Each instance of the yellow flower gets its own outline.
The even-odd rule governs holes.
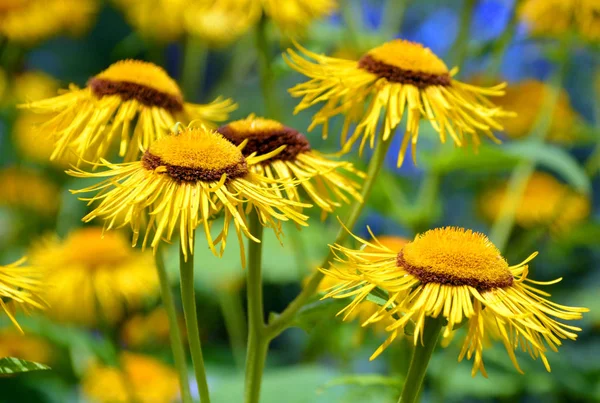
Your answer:
[[[534,127],[536,122],[540,115],[540,111],[551,89],[545,83],[535,80],[526,80],[507,87],[505,96],[498,99],[497,104],[501,107],[517,112],[516,118],[503,119],[502,123],[507,136],[513,139],[523,138],[529,135]],[[547,138],[552,141],[566,143],[574,140],[576,129],[581,123],[578,115],[572,108],[567,92],[562,89],[555,105]]]
[[[88,28],[97,13],[99,3],[95,0],[4,0],[0,6],[0,35],[7,37],[9,40],[28,43],[46,39],[64,33],[68,33],[76,35]]]
[[[100,201],[100,205],[83,219],[87,222],[97,217],[104,219],[106,227],[130,225],[134,233],[133,244],[137,243],[141,226],[148,212],[150,218],[145,233],[143,246],[153,231],[151,245],[155,250],[162,239],[170,241],[176,228],[179,235],[183,254],[193,253],[193,242],[195,229],[202,224],[211,252],[220,257],[224,251],[229,224],[233,221],[240,244],[240,251],[244,265],[242,234],[257,242],[261,242],[250,233],[246,224],[246,213],[255,209],[263,225],[280,232],[280,221],[290,219],[301,225],[305,225],[306,216],[295,210],[306,205],[278,198],[272,190],[261,185],[261,181],[269,181],[252,172],[249,167],[270,158],[280,150],[260,156],[251,155],[245,158],[240,150],[216,132],[201,127],[186,129],[161,138],[152,144],[140,161],[121,164],[101,163],[109,169],[99,173],[87,173],[80,170],[68,171],[72,176],[82,177],[109,178],[98,184],[74,193],[100,191],[97,195],[89,199],[90,203]],[[223,229],[214,240],[210,230],[214,215],[222,211],[224,215]],[[220,253],[214,246],[221,242]]]
[[[186,28],[189,34],[197,36],[206,41],[213,47],[222,47],[228,45],[246,33],[258,20],[261,14],[261,6],[259,1],[253,0],[205,0],[191,3],[186,10],[185,17]]]
[[[45,114],[52,113],[52,118],[39,127],[39,131],[48,133],[56,137],[56,144],[52,159],[59,158],[72,150],[80,157],[93,151],[90,162],[95,163],[108,155],[115,143],[119,142],[119,155],[127,161],[133,161],[138,157],[141,149],[146,149],[156,139],[166,135],[177,120],[189,121],[193,120],[207,125],[227,119],[229,112],[235,109],[235,104],[230,100],[217,99],[210,104],[202,105],[185,103],[177,83],[161,68],[151,63],[133,60],[123,60],[115,63],[99,74],[90,79],[86,88],[80,89],[73,86],[65,93],[56,97],[28,103],[22,106],[35,112]]]
[[[308,26],[312,21],[322,18],[331,14],[337,9],[337,0],[288,0],[284,1],[276,0],[261,0],[267,16],[272,19],[282,32],[292,36],[305,31]]]
[[[517,206],[515,220],[518,225],[525,228],[529,228],[541,225],[546,225],[556,232],[562,232],[585,220],[589,216],[591,209],[591,203],[588,196],[577,193],[548,174],[543,172],[535,172],[528,181],[524,193]],[[503,183],[502,185],[492,188],[482,194],[479,202],[482,213],[489,221],[495,221],[501,213],[505,202],[508,183]]]
[[[13,357],[48,365],[51,364],[53,352],[50,344],[40,337],[29,334],[22,334],[11,329],[4,329],[0,331],[0,357]]]
[[[466,144],[466,135],[470,136],[475,147],[480,143],[479,134],[483,133],[494,141],[499,142],[491,131],[503,129],[496,119],[511,115],[490,102],[486,96],[502,96],[505,83],[489,88],[482,88],[454,80],[457,69],[449,71],[443,61],[427,48],[420,44],[402,40],[393,40],[371,50],[357,61],[332,58],[314,53],[297,45],[300,54],[289,48],[286,60],[291,67],[312,80],[299,84],[288,90],[294,97],[304,97],[295,109],[295,113],[322,102],[326,104],[314,115],[310,130],[319,124],[323,124],[323,137],[327,137],[330,119],[339,114],[346,114],[341,139],[344,152],[348,152],[356,141],[362,136],[360,147],[361,153],[367,141],[373,147],[379,120],[383,117],[381,132],[383,139],[388,139],[407,113],[407,127],[398,156],[398,166],[402,165],[409,142],[412,142],[412,156],[415,161],[420,119],[424,117],[440,135],[440,141],[445,142],[448,133],[458,147]],[[352,135],[348,137],[350,126],[357,123]]]
[[[533,35],[546,36],[560,36],[567,33],[572,30],[576,31],[584,38],[591,41],[598,41],[600,38],[600,3],[596,0],[526,0],[520,9],[520,14],[522,19],[529,24],[529,27]]]
[[[12,100],[16,103],[22,103],[31,101],[35,101],[55,96],[59,88],[59,81],[53,77],[41,71],[28,71],[16,76],[12,84],[11,94]]]
[[[174,401],[178,398],[179,386],[177,374],[174,369],[149,356],[124,352],[121,356],[122,369],[95,364],[90,367],[84,376],[82,383],[82,391],[87,401],[95,403],[128,403],[132,401],[140,403],[169,403]]]
[[[158,308],[147,314],[138,314],[132,317],[125,322],[121,330],[121,338],[128,348],[135,349],[141,349],[151,347],[164,346],[168,346],[170,341],[169,324],[169,320],[165,308]],[[182,337],[186,335],[185,323],[179,320]]]
[[[245,156],[270,153],[285,145],[284,150],[259,164],[253,165],[252,170],[257,173],[272,180],[264,185],[271,187],[280,198],[284,197],[294,201],[301,201],[300,196],[296,187],[298,181],[311,200],[322,209],[324,213],[333,211],[334,207],[341,206],[338,201],[349,202],[349,197],[362,201],[359,191],[360,185],[337,171],[345,171],[364,178],[363,173],[356,170],[351,163],[334,161],[329,159],[324,155],[312,149],[306,137],[295,129],[285,126],[279,122],[250,115],[245,119],[232,122],[218,129],[223,136],[237,146],[246,142],[242,151]],[[280,191],[280,182],[284,187]]]
[[[161,42],[170,42],[178,39],[184,32],[184,13],[187,12],[188,0],[114,0],[114,2],[123,12],[128,23],[145,38]]]
[[[42,283],[41,278],[41,270],[35,266],[27,266],[23,265],[26,259],[24,258],[16,262],[3,266],[0,265],[0,306],[18,329],[22,331],[14,316],[17,307],[27,313],[32,309],[46,309],[46,303],[40,295],[47,285]]]
[[[335,244],[332,248],[343,268],[338,268],[334,263],[329,271],[322,269],[324,273],[340,281],[340,285],[324,297],[342,298],[352,296],[356,298],[344,309],[347,317],[377,286],[389,294],[389,301],[363,325],[391,317],[394,322],[385,329],[391,334],[370,359],[375,358],[399,335],[410,321],[415,324],[413,341],[416,346],[421,338],[426,317],[444,318],[447,322],[443,337],[450,337],[454,327],[466,321],[467,334],[463,341],[459,359],[474,357],[472,376],[479,371],[486,376],[482,358],[483,349],[493,340],[501,340],[515,368],[521,372],[514,352],[520,347],[534,358],[540,357],[549,372],[550,367],[546,357],[547,350],[557,351],[562,339],[576,339],[579,328],[557,321],[580,319],[587,309],[563,306],[545,299],[550,295],[532,286],[554,284],[561,279],[543,283],[528,279],[528,262],[538,254],[533,254],[520,264],[510,267],[498,250],[485,235],[461,228],[448,227],[426,231],[400,249],[389,249],[374,239],[371,243],[355,236],[358,241],[371,247],[373,251],[354,250]]]
[[[59,205],[59,188],[54,184],[39,174],[32,171],[15,168],[5,168],[0,171],[0,206],[5,206],[17,209],[22,209],[26,211],[31,211],[42,216],[52,217],[57,213]]]
[[[147,301],[156,297],[159,292],[159,284],[152,254],[133,249],[124,235],[116,231],[103,234],[102,228],[94,227],[86,227],[72,232],[63,240],[55,238],[48,238],[34,246],[31,255],[31,260],[45,271],[45,281],[48,285],[45,295],[50,307],[48,315],[59,321],[86,326],[95,326],[101,324],[113,324],[123,318],[127,311],[139,308]]]

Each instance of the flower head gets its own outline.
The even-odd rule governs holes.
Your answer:
[[[79,156],[84,156],[93,149],[90,162],[95,163],[106,156],[117,143],[119,143],[119,155],[127,161],[135,160],[139,156],[140,150],[147,149],[154,140],[167,134],[177,120],[195,121],[207,125],[227,119],[228,113],[237,107],[231,100],[218,99],[207,105],[199,105],[186,103],[176,82],[160,67],[148,62],[133,60],[125,60],[114,63],[102,72],[90,79],[86,88],[80,89],[73,86],[65,93],[56,97],[28,103],[22,106],[38,113],[52,114],[51,118],[38,128],[40,132],[45,132],[55,137],[56,143],[52,159],[59,158],[72,150]]]
[[[0,205],[35,213],[41,216],[47,217],[51,217],[55,215],[59,206],[59,189],[56,185],[37,173],[33,171],[16,168],[5,168],[0,171]]]
[[[274,21],[281,31],[289,35],[294,36],[305,31],[309,24],[313,21],[324,17],[333,13],[337,7],[337,0],[289,0],[285,1],[271,0],[262,0],[263,5],[266,15]]]
[[[301,201],[296,185],[297,180],[313,202],[325,212],[332,212],[334,207],[340,206],[339,200],[348,203],[350,197],[361,201],[360,185],[342,175],[339,171],[344,171],[363,177],[362,172],[356,171],[351,163],[334,161],[312,149],[306,137],[295,129],[285,126],[279,122],[250,115],[248,118],[232,122],[218,129],[218,132],[235,145],[246,143],[242,151],[246,157],[255,153],[259,155],[271,153],[280,147],[286,146],[281,152],[257,164],[252,166],[253,171],[272,180],[264,183],[276,191],[279,197],[284,197],[294,201]],[[279,188],[281,182],[284,187],[282,192]]]
[[[10,93],[10,100],[16,103],[20,103],[38,100],[55,96],[59,88],[59,81],[53,77],[41,71],[27,71],[16,76],[13,81]]]
[[[138,314],[128,319],[123,325],[121,332],[121,336],[122,340],[128,348],[135,349],[142,349],[150,347],[163,346],[168,346],[170,341],[169,324],[168,314],[164,308],[158,308],[146,314]],[[186,335],[184,320],[179,321],[182,336]]]
[[[7,0],[0,3],[0,35],[4,36],[13,41],[28,43],[46,39],[64,33],[79,34],[89,27],[98,9],[98,2],[94,0]]]
[[[28,313],[32,309],[45,309],[47,305],[41,295],[45,288],[41,280],[42,274],[40,269],[35,266],[23,265],[26,259],[24,258],[16,262],[4,266],[0,265],[0,306],[4,311],[16,327],[22,332],[21,328],[14,317],[15,310],[18,308]]]
[[[371,243],[355,236],[359,241],[371,247],[372,251],[354,250],[338,245],[332,246],[337,261],[343,264],[343,270],[333,264],[330,270],[322,270],[325,274],[339,280],[341,284],[325,297],[355,297],[345,310],[347,317],[377,286],[389,294],[388,302],[363,324],[373,323],[391,317],[394,323],[385,328],[391,334],[384,344],[373,354],[372,359],[380,354],[404,329],[412,321],[415,325],[413,342],[417,344],[422,335],[425,317],[444,318],[447,322],[443,337],[452,336],[454,327],[466,321],[467,333],[458,359],[474,357],[473,376],[479,371],[486,376],[482,358],[483,348],[492,340],[499,340],[503,343],[514,366],[521,372],[514,351],[520,347],[534,358],[540,357],[549,372],[550,367],[546,358],[547,350],[557,351],[562,339],[576,339],[579,328],[558,321],[580,319],[587,309],[563,306],[545,299],[550,295],[532,286],[554,284],[561,279],[545,283],[529,280],[527,263],[535,257],[535,253],[518,265],[509,266],[496,247],[482,234],[460,228],[448,227],[431,230],[419,235],[400,249],[389,249],[374,239]]]
[[[94,363],[86,372],[82,384],[82,390],[86,400],[95,403],[125,403],[129,402],[132,393],[136,402],[143,403],[171,402],[177,399],[179,391],[179,385],[176,371],[157,360],[148,356],[126,352],[120,355],[123,370]]]
[[[4,329],[0,331],[0,357],[14,357],[30,361],[48,365],[51,363],[53,354],[52,347],[47,341],[40,337],[27,333],[23,334],[11,329]]]
[[[121,9],[128,23],[145,38],[164,43],[176,40],[184,33],[185,26],[183,23],[185,14],[189,1],[185,0],[113,0],[120,10]]]
[[[559,36],[567,33],[571,30],[575,30],[584,38],[590,41],[598,41],[600,38],[600,4],[595,0],[526,0],[522,5],[520,9],[521,18],[528,23],[532,34],[538,36]]]
[[[297,45],[299,53],[289,48],[286,60],[290,66],[311,79],[290,89],[290,93],[296,97],[304,97],[294,111],[301,111],[321,102],[326,103],[314,116],[310,129],[322,123],[324,138],[328,135],[329,120],[340,113],[346,115],[341,140],[344,152],[348,152],[356,141],[362,136],[360,147],[361,151],[367,142],[373,147],[379,120],[383,117],[381,136],[385,139],[389,138],[401,121],[406,111],[407,116],[406,131],[398,156],[398,167],[402,164],[408,144],[412,143],[413,161],[416,157],[416,148],[421,118],[425,118],[439,134],[443,143],[448,133],[457,146],[463,146],[468,135],[476,147],[480,143],[479,134],[483,133],[494,141],[498,141],[491,131],[501,129],[498,118],[511,115],[491,103],[486,96],[502,96],[505,83],[489,88],[476,87],[453,79],[456,69],[449,71],[444,62],[429,49],[420,44],[402,40],[393,40],[369,51],[358,61],[333,58],[311,52]],[[350,125],[358,123],[352,134],[348,137]]]
[[[56,238],[48,238],[35,245],[31,254],[32,262],[43,269],[48,286],[45,295],[51,307],[48,311],[48,315],[59,321],[87,326],[95,326],[102,323],[113,324],[122,319],[128,310],[139,308],[147,301],[156,297],[160,291],[152,254],[139,251],[132,248],[124,235],[118,232],[103,233],[102,228],[96,227],[86,227],[72,232],[63,240]]]
[[[526,80],[507,87],[505,96],[499,98],[497,102],[499,106],[517,112],[516,117],[502,120],[506,135],[513,139],[523,138],[529,135],[534,127],[539,116],[542,107],[551,90],[545,83],[535,80]],[[572,107],[567,93],[563,88],[559,94],[552,116],[547,138],[552,141],[563,143],[569,142],[574,139],[577,128],[581,123],[578,115]]]
[[[184,129],[155,141],[144,154],[141,160],[133,163],[113,164],[103,161],[108,170],[100,173],[87,173],[81,170],[69,171],[71,175],[81,177],[107,177],[107,181],[76,192],[100,191],[97,195],[89,199],[90,203],[100,201],[99,206],[83,219],[89,221],[97,217],[103,218],[108,229],[116,225],[130,225],[134,233],[134,245],[137,241],[141,227],[148,213],[149,219],[143,244],[145,245],[150,233],[155,232],[150,245],[155,249],[163,238],[170,242],[176,227],[180,236],[182,251],[187,258],[187,253],[193,253],[193,242],[195,229],[202,224],[210,248],[214,254],[220,256],[224,250],[229,225],[232,220],[240,242],[242,259],[244,254],[241,239],[242,234],[255,241],[260,242],[248,230],[245,214],[253,207],[258,214],[262,224],[280,232],[280,220],[286,221],[290,219],[304,226],[306,217],[294,209],[307,205],[278,198],[272,190],[261,185],[262,181],[269,181],[252,172],[249,168],[273,156],[279,150],[260,156],[250,155],[246,158],[239,149],[216,132],[201,127]],[[210,229],[214,215],[222,211],[224,215],[224,227],[217,239],[212,238]],[[215,245],[221,242],[221,251],[217,253]]]
[[[547,225],[556,233],[567,230],[576,224],[581,222],[590,215],[591,205],[589,197],[574,191],[554,178],[553,176],[543,172],[535,172],[528,181],[515,213],[515,222],[522,227],[527,228],[543,225]],[[508,183],[504,183],[498,186],[491,188],[482,194],[479,203],[483,214],[489,221],[495,221],[501,213],[507,196]]]
[[[258,20],[261,14],[261,8],[260,1],[252,0],[209,0],[207,1],[195,2],[190,4],[185,14],[185,25],[189,34],[196,36],[206,41],[211,47],[222,47],[228,45],[246,33]]]

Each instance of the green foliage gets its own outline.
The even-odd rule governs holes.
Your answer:
[[[50,367],[39,363],[28,361],[21,359],[13,357],[5,357],[0,359],[0,376],[6,376],[33,371],[50,370]]]

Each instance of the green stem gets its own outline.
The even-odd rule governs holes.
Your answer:
[[[232,349],[235,362],[238,367],[243,368],[244,357],[246,346],[246,340],[245,317],[242,302],[238,290],[227,289],[218,292],[220,305],[224,318],[226,328]]]
[[[276,120],[280,120],[280,112],[277,101],[275,91],[275,78],[272,66],[272,56],[267,35],[267,19],[264,15],[257,25],[255,35],[255,41],[258,54],[260,74],[260,80],[264,103],[265,112],[265,116]]]
[[[181,80],[185,96],[188,101],[197,101],[202,93],[203,82],[205,75],[207,60],[207,49],[205,44],[198,38],[194,36],[188,36],[185,43],[184,57],[184,61]]]
[[[251,213],[249,220],[249,230],[261,243],[249,241],[248,253],[247,293],[248,315],[248,330],[249,334],[248,341],[246,361],[245,398],[246,403],[259,403],[262,377],[269,343],[265,333],[264,313],[262,287],[262,243],[263,227],[256,213]]]
[[[459,31],[451,51],[451,56],[454,66],[462,67],[463,63],[466,58],[468,51],[468,47],[470,35],[470,28],[476,0],[465,0],[461,11],[459,25]]]
[[[351,208],[349,215],[345,222],[346,229],[340,228],[334,243],[341,244],[346,240],[361,214],[369,197],[376,179],[384,162],[387,151],[391,143],[393,136],[384,141],[380,134],[377,140],[377,144],[368,166],[367,175],[362,188],[362,201],[355,201]],[[282,313],[270,322],[266,329],[269,339],[273,339],[289,326],[295,315],[316,291],[324,275],[321,271],[317,271],[310,276],[308,283],[303,288],[299,295],[294,299]],[[333,253],[330,248],[328,253],[319,268],[327,268],[329,262],[334,258]]]
[[[402,25],[406,8],[410,0],[387,0],[385,6],[385,11],[383,17],[383,27],[382,31],[384,36],[386,40],[395,36],[400,32]]]
[[[189,345],[197,383],[200,397],[201,403],[210,403],[210,398],[201,344],[196,307],[194,284],[194,255],[189,252],[187,262],[180,246],[180,271],[181,295],[186,325]],[[193,243],[193,238],[190,243]]]
[[[498,77],[500,72],[506,49],[511,42],[516,31],[518,19],[518,11],[519,1],[517,0],[512,8],[510,18],[504,31],[494,45],[491,56],[491,61],[486,73],[486,79],[491,83],[495,81]]]
[[[489,237],[500,251],[504,250],[508,242],[508,240],[515,224],[516,212],[525,190],[528,182],[535,170],[536,164],[536,160],[524,160],[515,167],[508,182],[506,193],[502,208],[499,213],[490,231]],[[529,137],[535,144],[542,144],[549,133],[553,113],[560,94],[563,77],[566,69],[566,63],[568,59],[568,46],[571,41],[567,38],[562,41],[559,55],[560,62],[556,72],[550,81],[549,85],[550,89],[549,93],[545,98],[538,114],[537,120]]]
[[[361,30],[355,14],[352,0],[342,0],[340,7],[340,11],[345,28],[345,34],[346,38],[352,46],[356,48],[360,48],[358,31]]]
[[[156,252],[155,256],[155,260],[161,288],[161,295],[163,304],[168,318],[171,347],[174,359],[175,367],[178,373],[182,400],[183,403],[191,403],[193,402],[190,390],[184,346],[177,318],[174,299],[167,273],[161,248],[159,247]]]
[[[424,324],[423,331],[422,344],[418,343],[413,350],[413,354],[406,379],[405,380],[403,389],[400,397],[397,403],[412,403],[416,402],[420,393],[430,359],[439,339],[440,333],[445,321],[442,317],[436,318],[427,317]]]

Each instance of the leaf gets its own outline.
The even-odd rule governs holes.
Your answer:
[[[543,143],[541,144],[535,141],[522,141],[509,143],[502,147],[507,154],[527,160],[532,160],[541,165],[557,173],[574,188],[580,192],[588,194],[591,192],[591,183],[584,169],[569,153],[557,146]]]
[[[325,384],[319,389],[319,394],[329,388],[340,386],[349,386],[372,387],[384,387],[391,388],[395,390],[399,390],[403,383],[403,380],[398,376],[393,377],[375,374],[355,374],[351,375],[347,375],[334,378]]]
[[[487,172],[492,171],[507,170],[513,168],[519,161],[520,157],[507,153],[501,146],[497,147],[488,145],[482,145],[476,153],[472,148],[457,148],[449,149],[442,153],[428,154],[423,153],[423,161],[433,170],[439,173],[445,173],[457,170],[477,171],[478,172],[485,171]]]
[[[348,305],[349,301],[348,299],[341,299],[329,298],[324,300],[318,300],[312,303],[307,304],[299,310],[294,319],[292,326],[301,328],[308,332],[315,328],[315,324],[324,320],[330,320],[336,316],[338,312]]]
[[[42,364],[21,359],[12,357],[6,357],[1,359],[0,360],[0,375],[9,375],[34,371],[47,370],[52,369],[48,366]]]

